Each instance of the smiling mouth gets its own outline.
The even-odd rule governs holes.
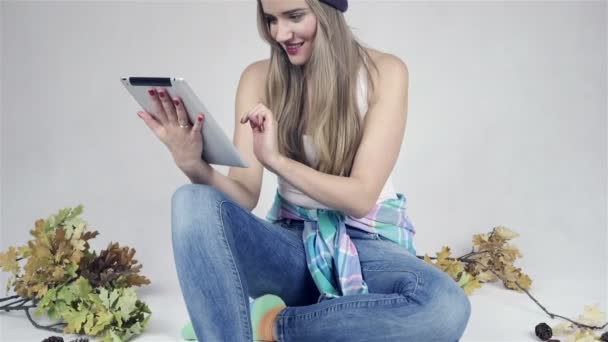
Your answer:
[[[300,47],[305,43],[303,42],[296,44],[290,44],[286,45],[286,48],[291,49],[297,48]]]

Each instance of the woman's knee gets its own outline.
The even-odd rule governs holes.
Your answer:
[[[194,227],[200,228],[200,227],[218,220],[218,213],[220,204],[227,199],[226,195],[212,186],[197,184],[186,184],[179,187],[173,194],[171,200],[171,209],[172,229],[173,235],[187,233]]]
[[[438,335],[436,340],[449,341],[457,341],[462,335],[470,318],[471,310],[471,304],[469,299],[465,292],[457,284],[457,283],[448,276],[440,278],[434,286],[434,293],[428,303],[429,310],[433,312],[434,321],[437,325],[433,329]]]

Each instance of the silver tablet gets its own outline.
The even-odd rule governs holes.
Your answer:
[[[191,89],[186,81],[182,78],[160,77],[122,77],[121,81],[129,92],[145,111],[154,116],[153,103],[148,92],[149,88],[163,88],[172,98],[177,97],[181,98],[190,119],[191,123],[195,122],[197,115],[201,112],[205,114],[205,120],[202,126],[203,148],[202,159],[210,164],[243,167],[248,167],[247,163],[243,161],[237,149],[218,124],[216,123],[211,114]]]

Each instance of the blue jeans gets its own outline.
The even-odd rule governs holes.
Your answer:
[[[470,315],[470,302],[463,290],[445,273],[411,254],[405,249],[378,235],[347,227],[347,231],[358,251],[363,275],[369,289],[369,294],[346,296],[317,303],[320,294],[308,271],[301,235],[303,227],[302,221],[283,221],[273,224],[254,215],[222,192],[210,186],[195,184],[187,184],[178,188],[172,196],[172,240],[177,273],[190,318],[199,341],[252,341],[249,307],[249,297],[255,298],[268,293],[278,295],[289,306],[278,314],[276,330],[279,341],[444,341],[455,342],[462,336]]]

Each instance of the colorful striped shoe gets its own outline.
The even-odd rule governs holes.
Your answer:
[[[275,317],[280,311],[286,307],[285,302],[278,296],[270,294],[266,294],[253,300],[250,304],[251,323],[252,327],[254,341],[272,341],[272,339],[264,338],[264,333],[268,335],[269,332],[262,332],[262,327],[266,327],[272,324],[271,319]]]

